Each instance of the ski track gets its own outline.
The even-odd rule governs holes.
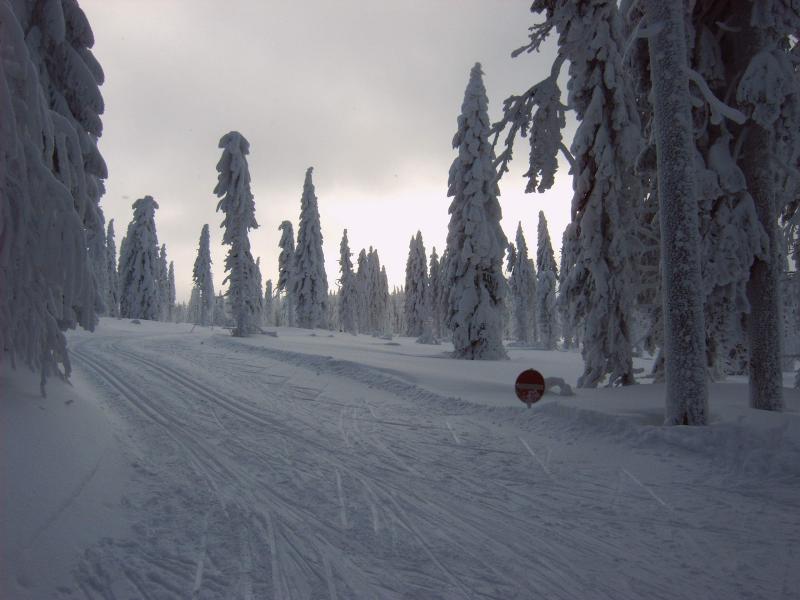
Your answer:
[[[774,596],[783,595],[798,581],[787,561],[774,563],[775,582],[754,566],[738,571],[729,564],[734,558],[713,555],[717,543],[738,545],[766,566],[775,543],[742,517],[771,500],[763,491],[740,485],[736,503],[725,501],[732,491],[698,466],[693,471],[678,459],[658,468],[670,468],[675,483],[666,496],[632,473],[643,471],[603,460],[601,456],[566,457],[575,433],[543,425],[525,430],[491,424],[488,412],[455,406],[452,415],[425,394],[412,395],[401,385],[385,390],[347,379],[347,374],[299,364],[295,353],[263,352],[220,336],[206,338],[206,344],[171,335],[130,337],[94,334],[73,344],[75,362],[97,385],[111,410],[120,415],[147,464],[130,505],[137,522],[129,539],[105,540],[102,547],[87,549],[76,572],[76,587],[67,595],[88,598],[380,598],[512,599],[537,597],[613,599],[739,597],[755,581]],[[785,545],[800,531],[794,506],[778,496],[765,518],[791,525]]]

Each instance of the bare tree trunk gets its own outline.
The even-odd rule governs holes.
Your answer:
[[[684,2],[646,0],[645,9],[648,27],[658,32],[649,39],[649,47],[654,108],[654,131],[656,140],[660,213],[663,303],[664,307],[664,346],[666,385],[666,424],[705,425],[708,418],[708,390],[706,372],[705,339],[700,263],[700,247],[694,162],[694,146],[687,70],[687,54],[683,20]]]

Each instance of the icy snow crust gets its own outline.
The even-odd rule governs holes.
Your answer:
[[[800,589],[800,577],[790,550],[800,531],[796,497],[800,481],[800,393],[787,389],[787,413],[749,410],[745,382],[711,385],[711,427],[662,427],[664,386],[647,384],[621,389],[577,390],[577,397],[561,398],[548,394],[529,411],[512,393],[515,374],[531,366],[572,383],[583,370],[579,354],[510,348],[508,361],[462,361],[445,358],[451,347],[418,345],[413,338],[382,338],[278,327],[276,337],[233,338],[225,330],[103,318],[96,332],[69,335],[77,375],[74,389],[52,380],[47,401],[25,390],[27,373],[2,371],[2,513],[3,566],[0,577],[0,596],[7,598],[533,598],[792,598]]]

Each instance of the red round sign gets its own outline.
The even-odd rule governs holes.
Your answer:
[[[545,390],[545,381],[543,375],[539,372],[533,369],[529,369],[520,373],[515,384],[515,389],[517,397],[529,407],[541,398]]]

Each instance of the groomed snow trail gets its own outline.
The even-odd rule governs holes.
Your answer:
[[[563,427],[555,416],[531,424],[521,404],[518,426],[500,412],[395,393],[320,368],[303,366],[294,354],[267,353],[219,333],[138,334],[110,329],[72,339],[75,367],[96,384],[136,457],[137,482],[126,504],[134,524],[130,537],[107,540],[85,551],[76,574],[77,587],[61,594],[92,599],[245,598],[383,599],[578,598],[612,599],[790,597],[800,584],[792,555],[800,533],[794,480],[765,483],[740,472],[719,472],[711,460],[677,449],[624,447],[612,440]]]

